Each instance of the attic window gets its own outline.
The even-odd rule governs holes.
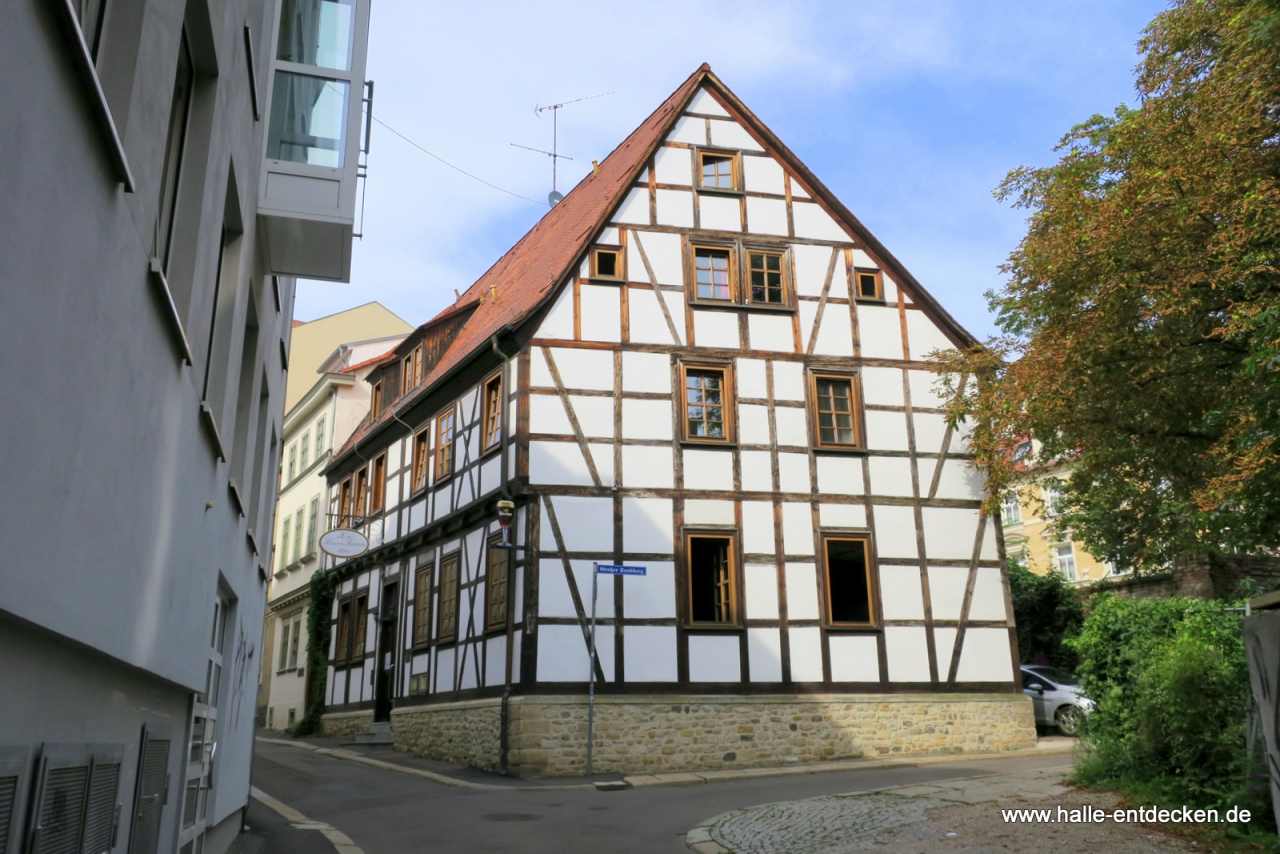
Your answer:
[[[1013,462],[1020,462],[1027,458],[1032,449],[1032,442],[1028,440],[1024,440],[1016,445],[1013,454]]]
[[[856,282],[856,294],[858,299],[865,300],[883,300],[883,288],[881,271],[875,270],[857,270],[855,274]]]
[[[700,181],[699,186],[704,189],[731,190],[738,190],[737,178],[736,155],[724,153],[701,152],[699,156],[700,168]]]
[[[593,251],[591,270],[591,276],[595,278],[618,279],[624,278],[621,248],[598,248]]]

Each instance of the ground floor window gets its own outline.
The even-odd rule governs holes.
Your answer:
[[[869,539],[864,536],[824,536],[823,541],[823,553],[827,619],[831,626],[869,626],[875,623],[875,612],[873,588],[870,570]]]
[[[734,625],[737,621],[736,586],[734,576],[734,534],[700,534],[688,534],[686,545],[688,612],[689,623],[697,625]]]

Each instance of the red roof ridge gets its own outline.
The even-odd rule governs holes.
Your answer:
[[[295,328],[299,326],[303,325],[307,322],[297,319],[293,319],[291,324],[291,328]]]

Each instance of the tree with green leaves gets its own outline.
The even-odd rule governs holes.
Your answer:
[[[995,195],[1029,211],[1028,231],[1003,268],[1009,281],[989,296],[1001,334],[981,348],[938,357],[951,380],[948,406],[952,423],[972,417],[975,463],[988,474],[988,512],[996,512],[999,498],[1018,478],[1011,450],[1027,435],[1041,439],[1040,461],[1071,460],[1059,524],[1097,557],[1138,569],[1160,566],[1176,555],[1212,551],[1258,551],[1280,547],[1280,0],[1177,0],[1142,33],[1135,105],[1094,117],[1072,129],[1059,145],[1060,159],[1049,167],[1012,170]]]

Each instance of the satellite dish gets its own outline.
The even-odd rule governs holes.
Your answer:
[[[548,197],[549,204],[554,207],[554,206],[564,199],[564,195],[557,191],[552,191]]]

